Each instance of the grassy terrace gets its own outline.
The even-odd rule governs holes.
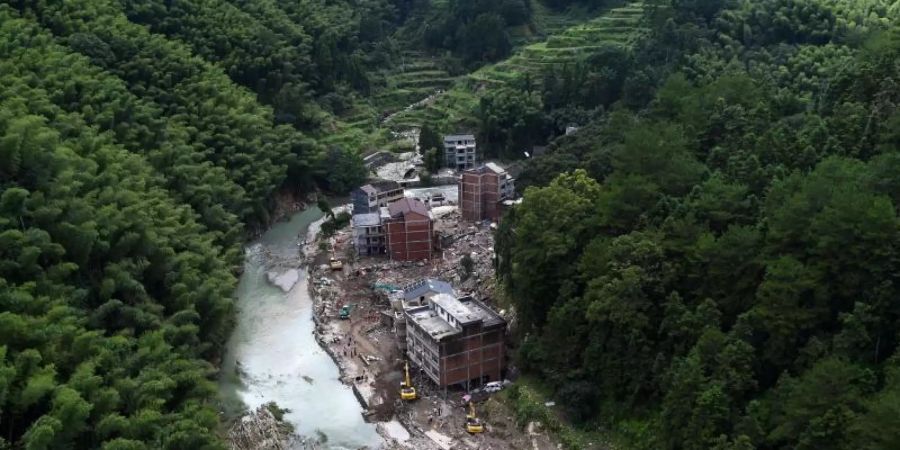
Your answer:
[[[358,101],[353,110],[338,118],[331,118],[327,136],[323,139],[326,144],[357,148],[364,151],[376,148],[389,150],[393,145],[390,130],[402,130],[420,126],[425,122],[442,124],[445,128],[474,128],[476,112],[481,95],[488,90],[511,82],[524,74],[531,74],[537,78],[545,68],[577,61],[608,45],[629,46],[641,36],[643,29],[640,22],[643,15],[643,4],[634,2],[602,12],[595,18],[585,21],[592,13],[586,10],[575,8],[562,12],[553,11],[534,0],[534,13],[531,25],[510,30],[516,49],[511,57],[498,63],[486,66],[466,76],[454,77],[439,65],[441,60],[416,51],[405,51],[394,70],[383,74],[385,87],[368,101]],[[440,91],[434,102],[428,105],[405,110],[408,106]],[[397,113],[383,124],[383,117],[391,113]]]
[[[638,1],[611,9],[590,21],[578,23],[576,18],[587,13],[569,11],[564,14],[554,14],[547,11],[536,2],[534,26],[541,35],[547,35],[546,39],[520,47],[510,58],[501,62],[483,67],[475,72],[458,80],[431,105],[402,113],[386,124],[395,129],[417,126],[425,121],[436,121],[448,126],[472,126],[474,122],[473,113],[476,109],[481,95],[488,89],[508,83],[525,74],[539,76],[545,68],[574,62],[606,46],[631,46],[642,34],[643,5]],[[526,39],[519,35],[520,40]]]
[[[448,89],[457,79],[438,66],[438,60],[419,52],[404,52],[396,72],[386,75],[386,88],[379,94],[375,96],[374,101],[380,110],[387,112],[396,112],[440,90]]]

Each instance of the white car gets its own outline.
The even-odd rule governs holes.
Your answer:
[[[490,382],[485,385],[484,390],[485,392],[492,393],[498,392],[502,390],[504,386],[501,382],[497,381],[493,382]]]

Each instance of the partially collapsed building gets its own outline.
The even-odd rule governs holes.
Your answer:
[[[416,198],[404,198],[391,203],[386,207],[381,207],[377,211],[353,215],[351,221],[353,241],[358,255],[373,256],[387,254],[392,260],[403,261],[414,261],[431,259],[434,253],[434,232],[432,216],[427,206]]]
[[[501,167],[494,163],[488,163],[478,167],[464,171],[461,176],[458,185],[460,214],[464,220],[471,221],[489,220],[495,222],[499,221],[502,206],[502,202],[512,199],[515,194],[514,179]]]
[[[434,251],[433,239],[434,233],[432,216],[426,205],[417,199],[405,198],[387,206],[387,217],[382,216],[382,221],[386,238],[386,252],[392,260],[405,261],[413,261],[431,259]]]
[[[406,319],[404,314],[404,310],[410,308],[415,308],[428,305],[430,300],[435,296],[439,294],[447,294],[452,296],[456,295],[455,291],[450,283],[440,280],[431,278],[427,278],[409,284],[405,286],[400,290],[391,293],[390,298],[394,316],[393,327],[394,331],[398,338],[397,343],[401,352],[406,352],[407,348]]]
[[[388,208],[384,207],[375,212],[358,214],[352,215],[351,224],[353,242],[359,256],[374,256],[386,254],[386,235],[383,223],[384,219],[389,218]]]
[[[353,207],[353,214],[378,213],[379,209],[404,198],[404,190],[398,182],[386,180],[377,180],[360,187],[351,192],[351,200]]]

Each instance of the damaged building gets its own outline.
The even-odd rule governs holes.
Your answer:
[[[387,205],[387,217],[382,216],[382,220],[386,237],[386,252],[392,260],[403,261],[414,261],[431,259],[434,252],[434,232],[432,216],[427,206],[419,200],[412,198],[405,198]]]
[[[351,219],[353,242],[359,256],[374,256],[387,254],[391,260],[402,261],[417,261],[431,259],[434,253],[434,232],[433,219],[427,206],[417,199],[405,197],[375,211],[353,215]]]
[[[503,202],[512,199],[515,195],[514,179],[501,167],[494,163],[487,163],[476,168],[470,169],[463,172],[458,183],[459,208],[463,220],[474,221],[489,220],[493,222],[499,222]]]
[[[460,386],[467,389],[492,381],[501,381],[506,369],[504,336],[506,329],[506,321],[485,305],[471,297],[458,298],[448,293],[435,293],[424,305],[405,309],[405,334],[409,359],[440,387]]]
[[[371,182],[352,191],[351,196],[351,200],[354,214],[375,213],[379,212],[379,209],[404,198],[404,190],[398,182],[387,180],[379,180]]]
[[[397,291],[391,293],[390,298],[393,311],[393,329],[398,338],[397,343],[399,348],[402,352],[406,352],[407,348],[406,321],[404,311],[405,309],[418,307],[427,305],[430,300],[436,295],[441,294],[456,295],[454,290],[451,284],[445,281],[432,278],[426,278],[409,284]]]
[[[404,307],[424,306],[435,296],[441,294],[455,295],[455,291],[450,283],[437,279],[431,278],[427,278],[412,283],[402,288],[403,289],[397,293],[402,296]]]
[[[354,214],[351,219],[351,226],[353,243],[359,256],[374,256],[386,254],[386,235],[383,223],[384,219],[389,218],[388,209],[383,207],[376,212],[358,214]]]
[[[445,136],[443,142],[444,146],[445,162],[447,167],[460,171],[475,167],[477,160],[477,150],[475,137],[471,134],[456,134]]]

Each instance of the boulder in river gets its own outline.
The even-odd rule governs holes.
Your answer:
[[[280,274],[273,272],[268,272],[267,277],[270,282],[280,288],[285,292],[289,292],[299,280],[300,273],[298,269],[291,269]]]

